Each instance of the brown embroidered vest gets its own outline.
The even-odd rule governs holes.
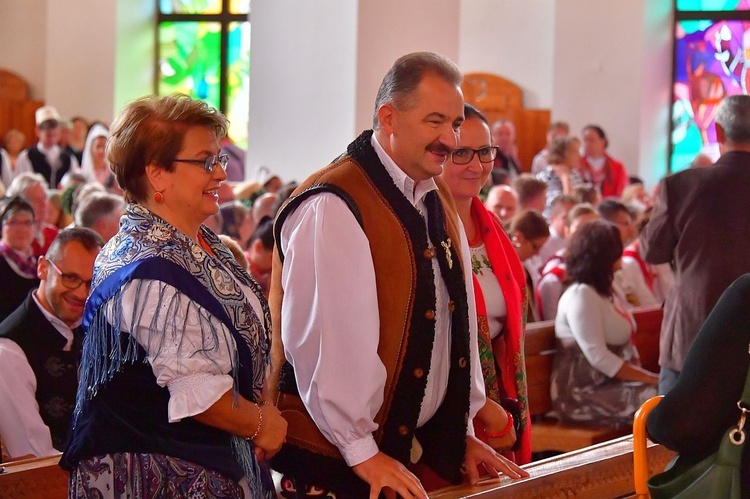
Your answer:
[[[425,195],[428,223],[398,189],[378,158],[370,142],[372,131],[366,131],[349,146],[347,153],[303,182],[278,214],[275,230],[277,243],[283,225],[289,215],[308,197],[323,192],[335,193],[349,206],[369,240],[375,270],[380,324],[379,356],[387,371],[384,402],[375,419],[379,426],[374,436],[381,451],[408,465],[414,435],[423,447],[423,459],[433,470],[451,482],[461,483],[460,467],[464,459],[470,388],[470,358],[467,295],[459,250],[460,230],[453,201],[441,179],[436,179],[439,189]],[[278,378],[278,406],[289,425],[286,445],[273,461],[274,468],[303,480],[354,494],[366,493],[369,489],[348,467],[337,449],[318,430],[298,396],[292,365],[285,361],[281,341],[281,307],[284,292],[281,285],[281,273],[284,257],[277,244],[269,299],[273,318],[273,337],[272,354],[274,370],[270,383]],[[429,372],[434,334],[436,295],[431,258],[438,258],[441,274],[449,293],[451,317],[451,341],[450,370],[446,396],[436,414],[421,429],[416,426]],[[450,237],[451,252],[441,247]]]

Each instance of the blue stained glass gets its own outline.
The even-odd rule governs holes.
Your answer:
[[[676,5],[676,9],[679,11],[725,11],[748,10],[750,6],[746,0],[677,0]]]

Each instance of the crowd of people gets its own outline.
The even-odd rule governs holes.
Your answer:
[[[259,181],[244,181],[244,153],[226,137],[227,118],[204,103],[182,96],[146,97],[128,104],[111,125],[62,119],[54,106],[36,110],[38,143],[23,150],[24,137],[9,131],[0,158],[0,177],[5,187],[0,209],[0,271],[6,285],[0,293],[0,392],[9,402],[0,407],[0,434],[8,459],[63,453],[61,465],[70,472],[70,497],[155,496],[275,497],[276,489],[285,497],[375,497],[383,490],[414,498],[445,485],[477,481],[482,474],[524,477],[523,465],[531,461],[531,426],[523,347],[527,322],[554,320],[558,347],[551,378],[553,407],[563,422],[628,426],[641,402],[674,386],[692,336],[661,355],[670,377],[642,369],[635,346],[633,309],[676,300],[672,261],[681,236],[665,207],[678,181],[668,181],[654,197],[607,152],[608,140],[602,127],[588,124],[577,138],[562,120],[549,125],[547,146],[526,166],[518,158],[514,124],[506,119],[493,123],[462,98],[459,68],[440,54],[422,52],[403,56],[388,70],[376,97],[372,130],[362,132],[333,163],[300,182],[285,183],[265,167]],[[732,120],[749,103],[729,101],[716,121],[733,134]],[[722,286],[694,319],[692,337],[726,285]],[[675,436],[657,428],[665,440]]]

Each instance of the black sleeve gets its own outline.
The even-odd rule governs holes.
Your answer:
[[[689,352],[676,386],[651,413],[647,421],[647,431],[652,439],[679,453],[688,454],[708,454],[716,449],[723,433],[739,419],[740,412],[736,405],[742,394],[750,360],[749,348],[750,338],[750,274],[746,274],[737,280],[725,291],[701,328]]]

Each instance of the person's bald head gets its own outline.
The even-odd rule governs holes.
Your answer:
[[[485,204],[486,208],[494,213],[504,222],[510,221],[516,213],[518,208],[518,197],[514,190],[509,186],[505,185],[496,185],[491,188],[488,194]]]

